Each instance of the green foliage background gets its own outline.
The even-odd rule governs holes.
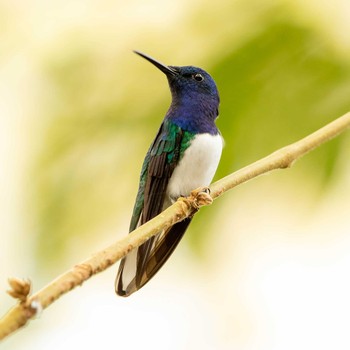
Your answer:
[[[221,95],[220,116],[217,123],[226,142],[216,180],[307,135],[350,110],[350,8],[348,0],[321,1],[315,0],[176,0],[129,1],[91,0],[10,1],[0,0],[0,220],[1,226],[0,265],[1,315],[14,304],[7,292],[9,276],[31,278],[35,292],[71,266],[127,234],[143,159],[170,104],[170,94],[164,75],[132,52],[135,48],[169,65],[195,65],[207,70],[216,81]],[[2,344],[5,350],[120,347],[149,349],[341,349],[349,348],[350,283],[346,277],[350,268],[350,229],[348,217],[350,136],[348,132],[309,154],[286,171],[277,171],[238,187],[198,213],[174,255],[149,285],[128,299],[117,298],[113,289],[116,266],[95,277],[53,304],[40,318]]]
[[[103,46],[95,45],[84,33],[69,39],[73,42],[63,50],[60,45],[46,56],[42,66],[42,72],[50,91],[47,121],[38,154],[32,165],[33,186],[30,199],[37,229],[35,250],[40,266],[44,262],[48,270],[64,257],[69,241],[81,245],[99,235],[106,223],[115,224],[123,217],[130,216],[133,200],[137,190],[138,177],[143,157],[166,111],[169,100],[166,82],[161,74],[126,50],[120,54],[103,52]],[[139,48],[169,64],[179,65],[192,64],[199,65],[209,71],[216,81],[221,95],[219,126],[225,139],[225,149],[216,178],[221,177],[273,151],[306,135],[350,109],[350,63],[314,28],[301,23],[288,12],[288,7],[272,8],[254,14],[257,25],[254,31],[243,26],[240,41],[235,32],[227,32],[221,45],[206,45],[199,60],[182,52],[182,59],[171,58],[171,52],[182,51],[180,47],[173,46],[170,51],[157,47],[157,52],[146,44]],[[339,152],[345,145],[341,137],[312,154],[291,176],[291,186],[298,186],[298,181],[313,182],[322,192],[330,185]],[[200,252],[215,234],[214,230],[203,229],[211,222],[215,222],[215,216],[223,204],[218,203],[192,225],[189,241],[194,252]],[[214,32],[218,23],[208,21],[206,25]],[[127,233],[126,225],[120,234]]]

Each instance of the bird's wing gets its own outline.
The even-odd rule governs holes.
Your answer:
[[[130,232],[138,226],[143,224],[159,214],[164,208],[165,195],[169,180],[185,149],[188,145],[192,136],[188,133],[169,121],[165,121],[162,125],[155,140],[151,146],[146,156],[141,173],[139,189],[130,226]],[[127,296],[139,289],[150,280],[163,265],[177,246],[190,222],[190,218],[185,220],[173,226],[165,232],[161,232],[130,253],[121,261],[115,285],[117,294]]]

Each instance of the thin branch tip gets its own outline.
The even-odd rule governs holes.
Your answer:
[[[29,297],[31,290],[31,281],[28,279],[22,279],[14,277],[8,278],[8,280],[11,289],[7,290],[7,293],[12,297],[19,300],[22,303],[26,302],[28,297]]]

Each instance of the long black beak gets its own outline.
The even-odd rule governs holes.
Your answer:
[[[169,75],[174,75],[172,76],[178,75],[178,72],[174,69],[171,67],[165,65],[156,60],[149,56],[138,51],[134,50],[134,52],[142,57],[154,65],[164,73],[168,76]]]

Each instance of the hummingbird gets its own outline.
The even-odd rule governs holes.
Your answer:
[[[217,169],[223,148],[223,138],[215,123],[218,116],[218,109],[220,100],[218,91],[214,80],[207,72],[200,68],[192,66],[168,66],[141,52],[133,51],[151,63],[166,75],[172,96],[172,101],[157,134],[146,155],[142,166],[138,190],[130,224],[129,232],[155,217],[181,197],[189,196],[191,191],[201,186],[209,186]],[[186,218],[165,231],[161,232],[130,252],[121,261],[115,283],[115,290],[118,295],[126,297],[143,287],[161,268],[173,252],[190,224],[192,218]]]

